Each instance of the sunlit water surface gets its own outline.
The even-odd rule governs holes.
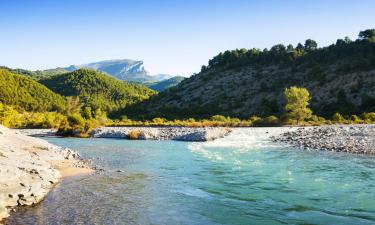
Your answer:
[[[9,220],[9,224],[375,224],[375,159],[370,157],[326,152],[305,151],[271,143],[265,137],[270,134],[264,129],[238,129],[226,138],[212,142],[196,143],[169,141],[137,141],[108,139],[45,138],[51,143],[77,150],[85,157],[94,159],[95,163],[107,169],[101,174],[65,180],[55,188],[41,204],[15,213]]]

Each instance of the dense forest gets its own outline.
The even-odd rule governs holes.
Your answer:
[[[279,44],[269,49],[238,49],[221,53],[209,60],[208,65],[202,67],[201,72],[183,81],[178,85],[163,92],[147,101],[124,109],[123,113],[133,118],[151,118],[155,117],[178,118],[206,118],[217,114],[241,118],[248,118],[253,115],[262,116],[279,115],[283,114],[283,89],[292,86],[305,87],[311,94],[311,107],[316,114],[329,118],[337,112],[346,115],[375,111],[375,92],[373,88],[375,84],[375,29],[360,31],[358,38],[354,41],[346,37],[327,47],[318,48],[318,43],[310,39],[296,46]]]
[[[65,99],[61,96],[53,92],[49,89],[43,85],[32,79],[28,77],[13,73],[7,70],[0,69],[0,99],[2,103],[13,107],[19,110],[32,111],[38,112],[51,111],[62,111],[65,106]]]
[[[146,99],[157,93],[141,84],[134,84],[119,80],[105,74],[89,69],[80,69],[75,71],[45,78],[40,80],[41,83],[45,85],[53,91],[64,96],[69,96],[78,97],[85,107],[89,107],[93,110],[100,109],[107,113],[112,113],[129,105]]]

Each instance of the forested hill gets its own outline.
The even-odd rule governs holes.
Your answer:
[[[0,66],[0,69],[7,70],[13,73],[27,76],[37,80],[60,74],[69,72],[70,71],[63,69],[65,68],[59,68],[43,70],[38,70],[34,71],[23,69],[18,69],[20,68],[14,69],[3,66]]]
[[[62,111],[65,106],[65,99],[61,96],[54,93],[45,86],[30,78],[25,76],[13,73],[7,70],[0,69],[0,102],[14,107],[19,110],[34,111],[42,112],[47,111]]]
[[[210,60],[207,66],[203,66],[201,72],[183,81],[177,86],[165,91],[145,102],[124,110],[125,114],[136,117],[140,114],[144,117],[166,117],[170,118],[207,117],[218,114],[243,118],[247,118],[253,115],[264,116],[281,114],[283,102],[282,94],[285,87],[296,86],[307,88],[312,97],[311,106],[316,114],[328,117],[337,112],[348,115],[371,111],[375,111],[375,30],[368,30],[360,32],[358,40],[353,41],[348,38],[340,39],[328,47],[318,48],[318,44],[313,40],[309,39],[297,46],[277,44],[270,49],[238,49],[221,53]]]
[[[58,75],[43,79],[39,81],[55,92],[65,96],[72,96],[79,97],[82,103],[86,106],[90,107],[94,110],[99,108],[104,111],[110,113],[134,103],[144,100],[157,93],[141,84],[133,84],[114,78],[102,73],[89,69],[80,69],[72,72]]]

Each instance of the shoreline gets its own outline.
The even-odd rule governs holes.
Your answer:
[[[92,174],[95,170],[88,165],[77,153],[70,149],[59,147],[49,143],[47,141],[37,138],[24,135],[18,130],[14,130],[6,128],[0,125],[0,170],[1,174],[0,181],[0,224],[5,223],[7,217],[20,206],[30,206],[38,203],[43,200],[51,189],[64,178],[75,176]]]
[[[168,140],[185,141],[200,142],[209,141],[217,139],[222,138],[230,134],[233,128],[225,127],[194,127],[172,126],[129,126],[113,127],[107,126],[109,127],[99,127],[94,129],[89,133],[89,137],[94,138],[115,138],[122,139],[145,140]],[[36,137],[62,137],[56,135],[56,130],[52,129],[17,129],[22,133],[29,136]]]
[[[294,130],[287,131],[271,138],[272,141],[278,143],[284,143],[292,145],[292,146],[307,150],[313,150],[337,152],[341,152],[354,154],[375,155],[375,124],[362,124],[360,125],[335,125],[311,127],[299,127]]]
[[[303,149],[325,151],[354,153],[355,154],[368,154],[375,155],[375,124],[346,124],[342,125],[299,126],[282,126],[278,128],[285,130],[281,134],[275,135],[271,137],[271,141],[278,143],[282,143]],[[90,136],[92,138],[114,138],[125,139],[148,140],[173,140],[182,141],[201,142],[210,141],[222,138],[228,135],[235,129],[246,129],[246,127],[206,127],[202,128],[188,127],[178,127],[174,126],[166,127],[159,127],[146,126],[142,127],[100,127],[93,130]],[[19,131],[38,136],[50,136],[52,130],[43,130],[39,129],[33,130],[28,129]],[[136,133],[135,137],[131,137],[132,133]],[[256,127],[248,127],[251,128],[258,128]]]

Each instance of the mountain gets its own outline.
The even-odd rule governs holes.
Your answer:
[[[161,81],[169,79],[173,77],[175,77],[175,76],[168,74],[155,74],[157,75],[152,75],[153,79],[156,81]]]
[[[82,68],[88,68],[96,70],[102,72],[106,73],[119,79],[131,82],[140,83],[149,86],[157,82],[169,79],[175,76],[166,74],[161,74],[151,75],[145,70],[144,66],[143,61],[132,60],[128,59],[122,59],[118,60],[108,60],[91,63],[79,65],[72,65],[63,69],[69,71],[73,71]]]
[[[157,93],[141,84],[134,84],[119,80],[100,72],[90,69],[79,69],[72,72],[53,76],[39,81],[55,92],[65,96],[78,96],[84,105],[90,107],[94,110],[99,108],[104,111],[110,113],[127,106],[144,100]]]
[[[375,111],[375,49],[375,39],[361,36],[353,42],[349,38],[338,39],[336,43],[327,47],[317,48],[317,43],[309,38],[304,45],[298,44],[295,48],[291,45],[285,46],[280,44],[264,50],[254,49],[238,49],[221,53],[210,60],[207,66],[203,66],[200,73],[184,80],[177,86],[170,88],[145,102],[133,106],[124,110],[123,113],[135,118],[140,116],[150,118],[156,117],[179,118],[187,118],[191,117],[204,118],[217,114],[248,119],[252,115],[263,116],[275,115],[280,116],[283,112],[283,89],[292,86],[306,87],[312,97],[310,106],[317,115],[329,117],[336,112],[346,115],[357,114],[364,112]]]
[[[144,83],[149,82],[153,82],[158,81],[152,76],[150,76],[148,72],[144,69],[143,61],[139,61],[126,59],[119,60],[109,60],[91,63],[80,65],[73,65],[65,68],[66,70],[73,71],[82,68],[89,68],[106,73],[115,77],[121,80],[124,80],[132,82]]]
[[[149,86],[148,87],[159,92],[163,91],[167,89],[177,85],[185,79],[185,77],[179,76],[175,76],[158,82],[157,82]]]
[[[61,96],[53,92],[43,85],[32,79],[23,75],[16,74],[11,72],[7,70],[1,69],[0,72],[0,102],[4,103],[4,104],[13,106],[17,109],[29,111],[36,111],[40,112],[47,111],[60,111],[64,109],[65,105],[65,99]]]

